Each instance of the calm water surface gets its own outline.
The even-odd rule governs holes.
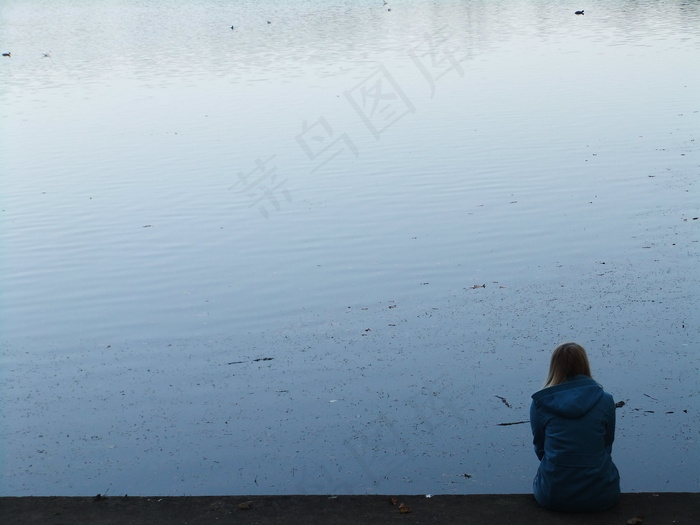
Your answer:
[[[614,453],[625,491],[700,491],[699,282],[700,68],[700,1],[603,1],[575,17],[570,3],[557,1],[443,1],[319,0],[114,2],[5,0],[0,7],[0,66],[0,394],[2,398],[0,495],[162,494],[437,493],[529,492],[537,463],[527,422],[530,396],[543,382],[551,349],[570,339],[588,347],[595,377],[621,402]]]

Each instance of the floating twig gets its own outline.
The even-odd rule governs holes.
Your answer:
[[[529,423],[531,421],[527,420],[524,420],[526,421],[509,422],[503,423],[499,423],[496,425],[501,426],[507,426],[521,424]]]
[[[493,396],[496,397],[500,399],[508,408],[512,408],[511,404],[508,402],[506,398],[498,395]]]
[[[265,358],[261,358],[253,359],[252,362],[269,361],[274,359],[275,358],[267,357],[263,357]],[[227,365],[242,364],[249,362],[247,361],[236,361],[232,362],[228,362]]]

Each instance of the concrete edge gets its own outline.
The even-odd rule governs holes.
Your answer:
[[[530,494],[478,495],[409,495],[401,496],[379,495],[317,495],[150,497],[115,496],[71,497],[0,497],[0,523],[8,525],[61,525],[78,524],[109,525],[113,524],[188,525],[220,523],[261,525],[287,523],[352,525],[393,523],[412,524],[441,523],[517,525],[697,525],[700,521],[700,493],[624,493],[616,506],[605,512],[572,514],[549,511],[540,507]]]

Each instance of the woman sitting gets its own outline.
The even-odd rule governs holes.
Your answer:
[[[598,511],[611,507],[618,501],[620,492],[618,471],[611,458],[612,445],[615,431],[615,405],[612,397],[591,376],[589,361],[584,348],[575,343],[565,343],[556,348],[551,356],[550,369],[544,389],[533,394],[530,415],[535,452],[540,460],[540,465],[533,483],[534,495],[539,504],[550,509],[573,512]]]

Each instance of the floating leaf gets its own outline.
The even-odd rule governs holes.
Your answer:
[[[410,507],[406,506],[404,503],[400,503],[402,504],[399,504],[399,512],[403,514],[412,512]]]
[[[634,517],[627,520],[627,525],[637,525],[643,522],[643,516],[639,516],[641,517]]]

